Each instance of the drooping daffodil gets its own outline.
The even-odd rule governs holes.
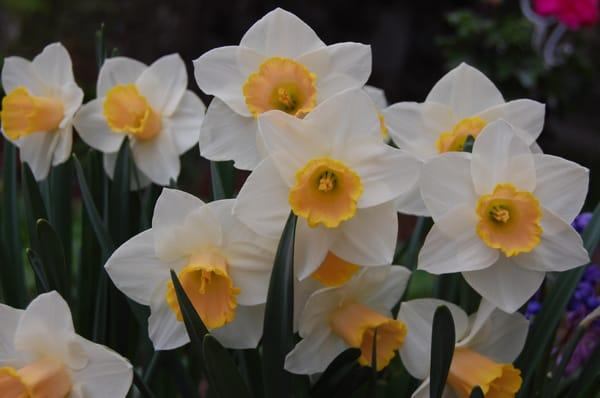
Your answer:
[[[38,295],[23,311],[0,303],[0,396],[5,398],[41,397],[100,398],[110,397],[125,398],[131,386],[133,374],[132,366],[127,360],[108,348],[85,339],[75,333],[71,313],[67,304],[56,291]]]
[[[183,60],[176,53],[159,58],[149,66],[130,58],[118,57],[107,59],[100,69],[97,85],[97,98],[85,104],[76,115],[74,123],[79,134],[88,145],[104,153],[104,167],[107,174],[113,176],[118,152],[124,139],[128,138],[134,162],[138,170],[133,171],[130,179],[132,188],[142,187],[151,182],[160,185],[168,185],[172,180],[176,180],[180,172],[180,161],[179,156],[197,144],[205,109],[204,103],[191,91],[187,90],[188,78]]]
[[[114,284],[124,293],[138,303],[150,306],[149,335],[156,350],[168,350],[184,345],[189,341],[170,275],[170,268],[176,272],[183,288],[203,322],[215,337],[226,347],[238,349],[255,348],[262,334],[264,305],[277,242],[260,237],[246,227],[231,215],[233,200],[219,200],[205,204],[199,199],[184,192],[165,188],[156,202],[151,228],[133,237],[117,249],[106,263],[105,267]]]
[[[351,42],[328,45],[324,44],[312,29],[296,16],[277,7],[258,21],[245,33],[238,46],[220,47],[207,52],[194,61],[195,76],[199,87],[206,93],[215,96],[209,106],[200,136],[200,152],[203,157],[214,161],[233,160],[236,168],[253,170],[265,155],[261,137],[258,133],[258,116],[264,112],[277,109],[299,118],[308,114],[319,104],[346,89],[361,87],[367,80],[371,72],[371,51],[369,46]]]
[[[73,74],[71,59],[66,49],[59,43],[54,43],[45,47],[43,51],[31,61],[15,56],[7,57],[2,68],[2,85],[6,95],[2,100],[2,108],[0,115],[3,136],[19,148],[21,159],[28,164],[36,180],[45,180],[51,167],[65,162],[71,156],[72,142],[72,117],[82,104],[83,92],[75,82]]]
[[[588,189],[589,171],[585,168],[561,158],[532,152],[527,142],[523,141],[512,126],[504,121],[500,120],[487,125],[475,141],[472,154],[457,152],[447,153],[429,160],[422,169],[421,190],[424,201],[435,222],[427,236],[418,258],[418,268],[436,274],[461,272],[468,283],[481,295],[506,312],[514,312],[534,294],[541,284],[546,272],[567,270],[587,263],[589,259],[580,236],[570,225],[581,209]]]

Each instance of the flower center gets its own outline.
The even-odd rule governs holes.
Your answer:
[[[479,236],[489,247],[499,249],[508,257],[532,251],[540,242],[542,231],[540,224],[542,214],[538,199],[529,192],[519,191],[511,184],[498,184],[494,189],[493,193],[488,195],[482,195],[477,202],[476,210],[479,220],[476,229]]]
[[[2,109],[0,116],[3,130],[8,137],[12,140],[16,140],[33,133],[40,132],[53,132],[58,128],[64,116],[64,110],[63,103],[57,99],[46,97],[31,96],[26,87],[17,87],[2,99]]]
[[[204,323],[210,329],[219,328],[234,320],[237,303],[237,297],[241,289],[233,286],[233,282],[227,271],[227,264],[225,258],[214,252],[207,252],[191,257],[190,262],[179,272],[178,277],[184,290]],[[173,284],[170,280],[167,284],[166,301],[175,314],[179,322],[183,320]]]
[[[261,113],[271,110],[280,110],[295,116],[302,117],[313,109],[316,103],[316,75],[312,73],[303,65],[291,59],[278,57],[268,59],[261,64],[257,72],[250,74],[242,88],[246,104],[250,112],[256,117]]]
[[[294,213],[299,216],[306,218],[310,227],[315,227],[320,224],[330,228],[335,228],[342,222],[353,217],[356,211],[357,202],[363,191],[363,187],[359,176],[342,162],[328,158],[318,158],[309,161],[305,166],[297,171],[295,185],[290,189],[289,202]]]
[[[486,397],[496,397],[509,398],[514,397],[521,387],[522,381],[520,374],[520,370],[516,369],[512,364],[499,364],[476,352],[465,348],[457,348],[454,353],[448,377],[448,383],[460,398],[468,398],[473,388],[479,386]]]
[[[436,146],[439,153],[454,151],[463,151],[465,143],[468,137],[468,136],[477,137],[487,124],[486,121],[479,117],[470,117],[462,120],[455,125],[452,131],[442,132],[436,142]]]
[[[17,370],[11,367],[6,367],[0,368],[0,395],[4,398],[35,398],[39,397],[50,398],[65,398],[71,390],[72,384],[68,371],[62,363],[50,358],[43,358],[25,366]]]
[[[160,132],[162,125],[161,117],[153,110],[144,96],[140,94],[135,84],[120,84],[113,87],[106,93],[106,97],[104,101],[103,112],[107,122],[112,131],[116,133],[121,133],[130,134],[140,140],[148,140],[153,138]]]
[[[373,341],[375,330],[377,330],[376,343],[376,367],[378,371],[386,367],[394,356],[394,352],[402,346],[407,333],[407,328],[403,322],[386,317],[359,303],[349,302],[340,306],[331,314],[330,321],[332,330],[351,347],[360,348],[362,352],[358,362],[364,366],[371,366],[372,362]]]
[[[326,257],[319,267],[311,276],[314,279],[320,282],[327,287],[334,287],[342,285],[352,278],[355,273],[361,268],[354,264],[345,261],[331,252],[328,252]]]

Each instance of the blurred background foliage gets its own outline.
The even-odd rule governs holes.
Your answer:
[[[71,53],[76,78],[85,91],[88,99],[93,96],[97,73],[94,51],[94,33],[103,21],[109,48],[116,47],[119,54],[150,63],[163,54],[178,52],[186,62],[190,73],[189,87],[199,93],[193,78],[191,61],[209,49],[238,43],[244,32],[259,18],[277,5],[288,9],[312,26],[325,42],[355,41],[371,44],[373,53],[373,72],[369,84],[384,88],[390,102],[405,101],[423,101],[433,84],[450,68],[465,60],[483,71],[499,86],[507,99],[530,98],[547,103],[547,124],[539,142],[545,152],[565,157],[594,170],[600,165],[600,113],[597,109],[600,102],[600,83],[595,77],[600,63],[600,37],[597,26],[567,32],[559,41],[565,55],[559,65],[549,66],[533,43],[535,27],[524,15],[517,0],[441,0],[433,2],[379,0],[366,2],[333,0],[327,1],[308,0],[300,2],[256,0],[250,1],[151,0],[0,0],[0,57],[15,55],[31,58],[50,42],[61,41]],[[185,155],[179,186],[202,197],[210,196],[209,164],[198,157],[198,150],[194,149]],[[600,178],[592,173],[589,206],[600,199]],[[85,150],[80,141],[75,151]],[[246,174],[238,173],[238,184]]]

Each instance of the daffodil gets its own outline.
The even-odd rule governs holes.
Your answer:
[[[65,162],[71,154],[72,142],[72,117],[82,104],[83,92],[74,81],[71,59],[66,49],[59,43],[54,43],[47,46],[31,62],[20,57],[12,56],[5,59],[2,71],[2,85],[6,95],[2,100],[2,110],[0,114],[3,135],[20,149],[20,158],[28,164],[36,180],[42,180],[46,178],[51,167]]]
[[[490,122],[503,118],[514,127],[514,132],[529,145],[540,151],[535,142],[543,128],[545,109],[544,104],[528,99],[522,99],[506,102],[500,92],[490,80],[481,72],[469,65],[462,63],[443,77],[432,89],[423,103],[409,102],[396,103],[382,111],[392,141],[400,148],[405,149],[423,162],[442,153],[457,151],[462,151],[468,136],[476,138]],[[421,215],[429,215],[417,190],[409,193],[399,201],[399,211],[407,213]]]
[[[366,85],[362,88],[369,96],[372,100],[375,106],[379,122],[376,129],[379,133],[384,142],[389,142],[390,140],[389,132],[385,122],[383,112],[388,106],[388,102],[384,90],[370,85]]]
[[[361,355],[358,360],[361,365],[372,366],[372,351],[374,336],[376,332],[376,367],[379,371],[387,366],[397,350],[404,344],[407,333],[406,324],[392,318],[391,309],[401,298],[411,273],[402,266],[381,266],[364,269],[343,286],[320,289],[311,295],[306,304],[300,318],[299,333],[302,339],[287,356],[285,362],[285,369],[293,373],[302,374],[314,374],[323,372],[335,357],[348,348],[352,347],[361,349]]]
[[[533,153],[527,143],[514,133],[514,128],[503,120],[488,124],[475,141],[472,154],[455,152],[445,154],[430,160],[424,165],[421,186],[423,199],[435,222],[425,241],[419,256],[418,267],[434,274],[462,272],[467,282],[484,297],[506,312],[514,312],[532,296],[541,284],[547,271],[564,271],[587,263],[589,258],[579,235],[570,225],[584,203],[588,186],[588,170],[574,163],[555,156]]]
[[[103,398],[107,397],[124,398],[129,391],[132,381],[132,365],[113,350],[87,340],[75,333],[69,307],[59,294],[53,291],[39,296],[30,303],[25,310],[19,310],[0,303],[0,396],[5,398],[41,397]]]
[[[264,305],[277,242],[259,237],[231,215],[233,200],[220,200],[205,204],[194,196],[178,190],[164,189],[156,204],[151,228],[133,237],[116,250],[106,263],[106,270],[116,286],[134,301],[150,306],[149,334],[156,350],[174,349],[189,342],[170,275],[170,268],[175,271],[185,291],[206,327],[226,347],[239,349],[256,347],[262,333]]]
[[[241,221],[260,234],[278,240],[290,211],[298,216],[296,233],[295,264],[298,279],[303,280],[311,275],[327,286],[339,285],[350,279],[358,270],[360,266],[391,263],[396,245],[397,221],[393,200],[416,184],[418,162],[403,152],[386,145],[372,130],[378,121],[371,99],[360,89],[346,91],[324,102],[304,118],[300,119],[281,111],[267,112],[258,119],[268,156],[251,174],[239,193],[233,212]]]
[[[456,343],[443,397],[469,398],[473,388],[479,386],[486,397],[514,398],[522,385],[521,372],[512,363],[520,353],[524,345],[529,326],[528,321],[520,313],[508,314],[498,309],[484,299],[477,312],[470,317],[458,306],[436,299],[419,299],[401,303],[398,319],[406,325],[408,332],[404,343],[399,350],[403,364],[411,375],[424,381],[411,398],[429,398],[429,379],[432,327],[435,310],[440,306],[445,305],[450,309],[454,320]]]
[[[258,132],[257,118],[264,112],[277,109],[300,118],[311,112],[318,104],[346,89],[361,87],[369,77],[371,70],[371,52],[369,46],[356,43],[340,43],[328,46],[321,41],[313,30],[296,16],[279,8],[267,14],[253,25],[242,38],[239,46],[226,46],[210,50],[194,61],[195,77],[200,88],[206,93],[215,97],[209,106],[200,136],[200,149],[202,156],[211,160],[234,160],[236,168],[252,170],[265,156],[262,140]]]
[[[179,156],[197,144],[205,109],[204,104],[195,94],[187,89],[188,78],[184,63],[177,53],[162,57],[149,66],[130,58],[118,57],[107,59],[101,68],[97,84],[97,98],[84,105],[76,115],[74,123],[79,134],[88,145],[104,153],[104,167],[109,176],[113,175],[117,154],[124,139],[128,138],[134,161],[139,171],[131,177],[132,187],[147,185],[150,181],[160,185],[167,185],[178,177],[180,170]]]

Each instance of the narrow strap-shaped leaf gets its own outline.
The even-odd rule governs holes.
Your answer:
[[[471,391],[470,398],[484,398],[484,394],[482,390],[479,386],[477,386]]]
[[[106,272],[103,268],[99,269],[98,283],[95,300],[93,324],[93,329],[92,340],[100,344],[105,344],[107,340],[108,312],[107,308],[108,306],[108,282]]]
[[[329,365],[315,384],[311,390],[311,397],[330,397],[334,391],[336,391],[340,382],[356,363],[361,354],[361,350],[358,348],[349,348],[337,356]]]
[[[580,325],[578,325],[570,337],[561,353],[559,362],[554,367],[551,373],[551,379],[545,384],[544,389],[543,397],[553,398],[558,392],[561,379],[574,351],[586,330],[586,328]]]
[[[124,139],[117,156],[110,192],[109,215],[108,223],[110,235],[116,245],[123,244],[130,236],[130,217],[129,213],[130,203],[129,199],[130,189],[130,156],[129,143]]]
[[[263,333],[263,376],[267,398],[276,398],[292,396],[292,381],[291,374],[284,370],[284,363],[286,355],[294,348],[293,316],[294,288],[293,284],[294,272],[293,260],[294,256],[294,245],[297,216],[291,211],[279,242],[270,279],[265,310]]]
[[[29,233],[30,245],[34,250],[39,251],[39,245],[37,235],[37,228],[36,224],[38,219],[48,219],[48,215],[46,209],[41,193],[40,189],[28,165],[23,163],[22,170],[22,182],[23,196],[26,208],[25,210],[27,225]]]
[[[235,351],[240,372],[246,383],[250,391],[251,396],[255,398],[263,397],[264,387],[262,377],[262,363],[260,354],[258,349],[246,349],[244,350],[239,350]]]
[[[135,371],[133,373],[133,383],[139,391],[142,397],[145,398],[154,398],[154,395],[141,376]]]
[[[532,327],[528,335],[524,349],[515,364],[522,371],[523,383],[518,397],[523,398],[527,396],[531,380],[538,365],[543,360],[543,355],[548,345],[552,343],[554,335],[566,307],[575,289],[585,270],[584,266],[562,273],[554,287],[544,302],[542,309],[535,319]],[[596,208],[590,221],[583,234],[583,243],[589,254],[593,253],[600,240],[600,203]]]
[[[206,327],[203,323],[199,315],[193,306],[189,298],[185,292],[175,272],[171,269],[170,273],[172,282],[174,286],[179,307],[184,321],[185,327],[190,339],[192,347],[199,359],[202,358],[203,337],[209,333]]]
[[[600,344],[597,344],[591,356],[584,365],[581,373],[577,380],[565,396],[569,398],[588,398],[592,397],[594,386],[596,387],[596,395],[598,391],[597,387],[600,383]]]
[[[99,71],[107,56],[105,41],[104,28],[104,23],[101,24],[95,35],[95,48],[96,62]]]
[[[39,241],[39,256],[43,265],[44,273],[50,290],[56,290],[65,300],[69,301],[69,292],[67,284],[68,279],[66,261],[64,253],[63,245],[57,233],[47,220],[40,218],[37,222],[37,234]]]
[[[441,306],[436,309],[433,321],[431,347],[430,380],[430,398],[438,398],[442,397],[451,364],[455,346],[455,329],[453,319],[450,310],[445,306]]]
[[[71,269],[72,245],[72,195],[73,169],[72,162],[69,158],[67,161],[59,165],[53,167],[49,176],[50,196],[50,200],[51,206],[49,210],[49,221],[52,225],[63,243],[65,250],[65,258],[68,269]]]
[[[36,280],[37,290],[38,294],[42,294],[51,291],[50,287],[45,274],[44,268],[40,259],[38,255],[31,249],[27,247],[26,252],[29,263],[31,266],[35,276]]]
[[[26,303],[26,299],[25,280],[23,268],[22,253],[23,249],[21,240],[19,214],[17,195],[17,170],[16,147],[5,139],[3,154],[3,184],[2,207],[1,221],[2,225],[2,247],[3,256],[0,266],[0,281],[5,303],[18,308],[23,308]]]
[[[213,195],[213,200],[225,199],[233,197],[233,175],[234,171],[233,166],[233,162],[229,161],[225,162],[220,162],[210,161],[211,183]]]
[[[250,393],[238,369],[225,348],[211,335],[207,333],[203,340],[203,352],[204,362],[211,390],[217,398],[250,398]]]

